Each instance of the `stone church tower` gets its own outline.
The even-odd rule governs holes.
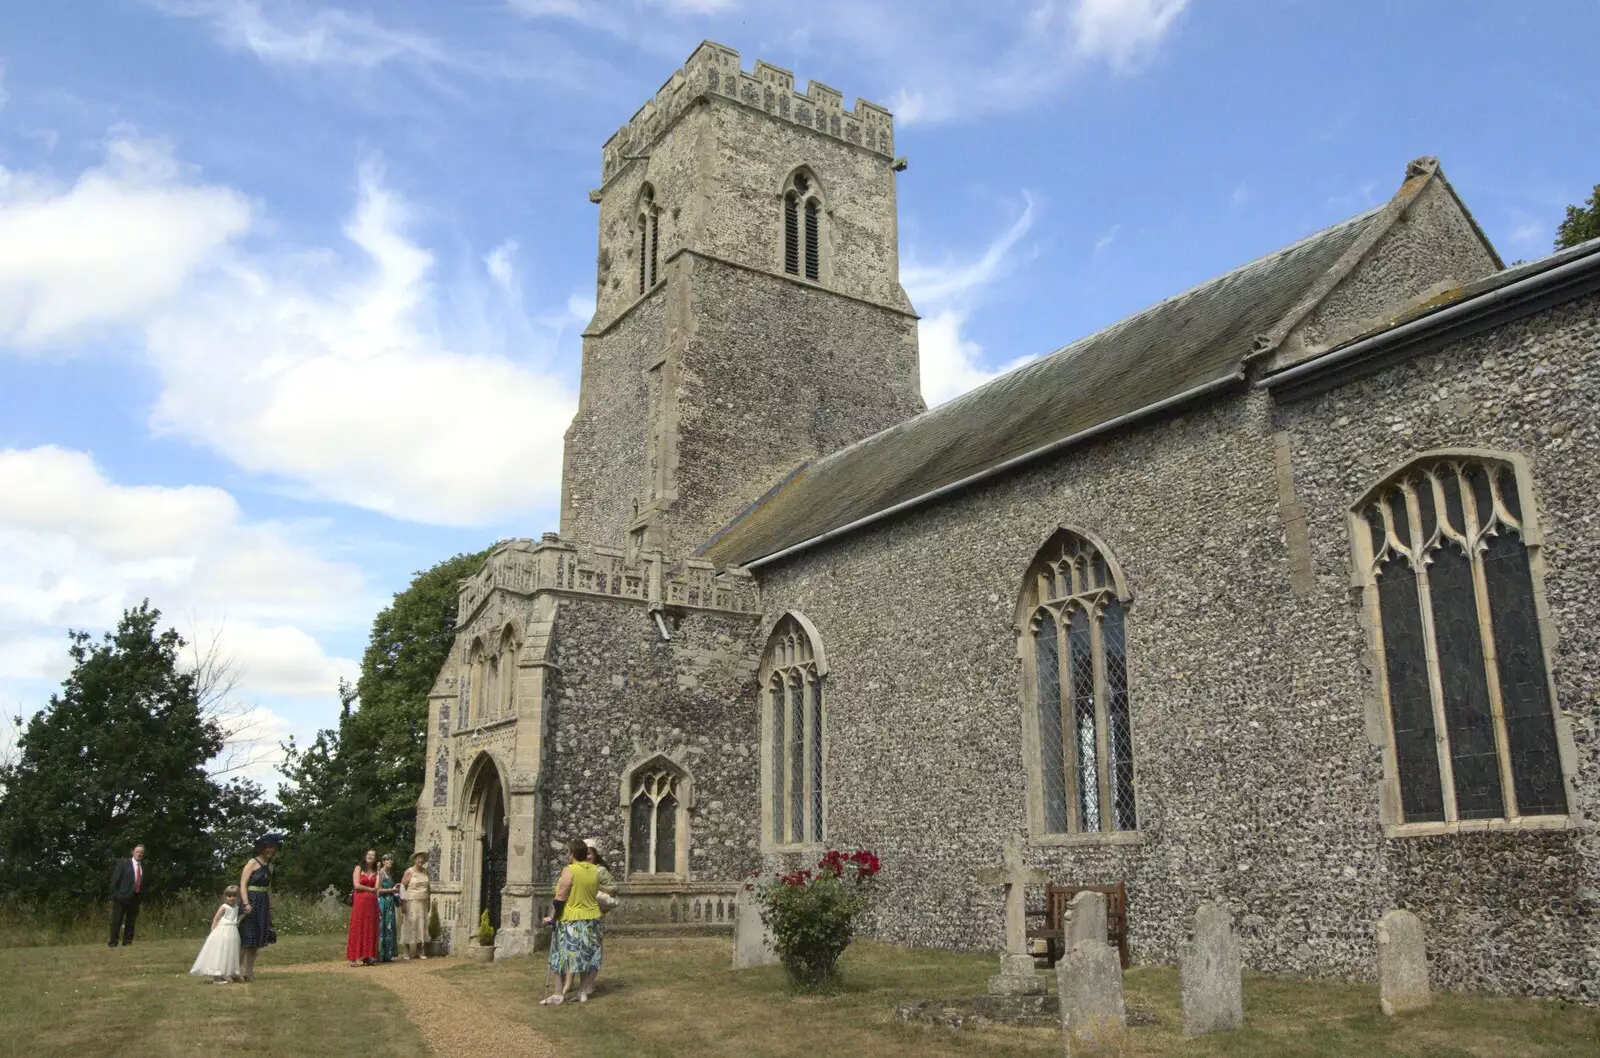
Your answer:
[[[814,82],[799,94],[788,71],[760,62],[747,74],[734,51],[707,41],[602,149],[595,314],[584,335],[580,403],[566,438],[560,534],[503,543],[461,592],[456,643],[430,697],[429,774],[418,809],[418,845],[431,851],[441,916],[453,945],[463,944],[482,911],[490,911],[502,955],[531,949],[538,915],[572,836],[595,838],[627,883],[626,922],[728,925],[737,884],[759,861],[756,679],[763,619],[752,578],[695,557],[717,532],[797,468],[921,412],[915,315],[899,281],[892,118],[888,112]]]

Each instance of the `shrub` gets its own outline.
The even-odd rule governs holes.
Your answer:
[[[437,941],[441,933],[441,923],[437,904],[433,904],[430,908],[428,920],[428,935],[430,941]]]
[[[476,933],[479,944],[487,947],[493,943],[496,931],[491,924],[487,908],[481,914]]]
[[[853,938],[854,922],[870,903],[879,869],[878,856],[865,849],[846,854],[832,849],[819,860],[815,871],[802,869],[761,884],[746,884],[761,909],[761,918],[773,934],[774,947],[793,985],[806,989],[824,989],[837,982],[837,962]]]

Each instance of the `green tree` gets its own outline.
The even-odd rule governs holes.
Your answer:
[[[240,782],[222,788],[207,775],[206,765],[223,747],[223,729],[202,710],[195,674],[179,664],[183,640],[172,630],[157,632],[161,614],[146,602],[124,612],[115,630],[97,643],[85,632],[69,632],[74,667],[58,694],[26,724],[18,740],[15,759],[0,771],[0,890],[26,897],[67,901],[100,898],[111,863],[138,843],[145,843],[154,881],[162,892],[211,885],[219,862],[218,835],[231,826],[249,826],[260,819],[259,789]]]
[[[284,858],[283,883],[304,891],[317,891],[329,884],[342,885],[364,848],[394,851],[402,861],[413,848],[416,805],[426,776],[427,697],[454,639],[459,582],[481,570],[487,551],[455,556],[421,573],[376,616],[356,686],[340,685],[341,716],[337,727],[320,731],[308,746],[288,745],[279,794],[285,828],[293,843],[294,855]]]
[[[1596,184],[1586,203],[1581,206],[1568,205],[1565,218],[1558,227],[1555,242],[1555,249],[1560,250],[1600,237],[1600,184]]]

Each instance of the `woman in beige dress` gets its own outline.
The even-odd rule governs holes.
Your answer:
[[[411,959],[414,955],[426,960],[426,945],[429,940],[430,876],[426,866],[429,855],[425,850],[413,853],[412,864],[404,873],[400,881],[401,909],[398,943],[405,949],[404,959]]]

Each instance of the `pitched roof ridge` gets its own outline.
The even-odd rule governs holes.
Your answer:
[[[868,445],[883,437],[911,428],[913,424],[946,414],[952,414],[965,403],[981,399],[986,390],[1003,380],[1029,371],[1048,361],[1082,352],[1098,340],[1112,335],[1157,312],[1219,285],[1235,275],[1285,256],[1291,252],[1341,229],[1367,220],[1389,207],[1385,203],[1312,232],[1295,241],[1216,275],[1026,361],[943,403],[811,461],[786,477],[780,485],[801,476],[806,472],[836,461],[854,450]],[[716,535],[724,535],[727,526]]]
[[[1382,220],[1356,240],[1306,291],[1305,295],[1270,329],[1258,337],[1250,355],[1252,360],[1270,354],[1352,273],[1395,224],[1428,184],[1436,178],[1443,179],[1437,157],[1423,156],[1408,163],[1405,178],[1391,199],[1369,211],[1369,215],[1382,215]]]

